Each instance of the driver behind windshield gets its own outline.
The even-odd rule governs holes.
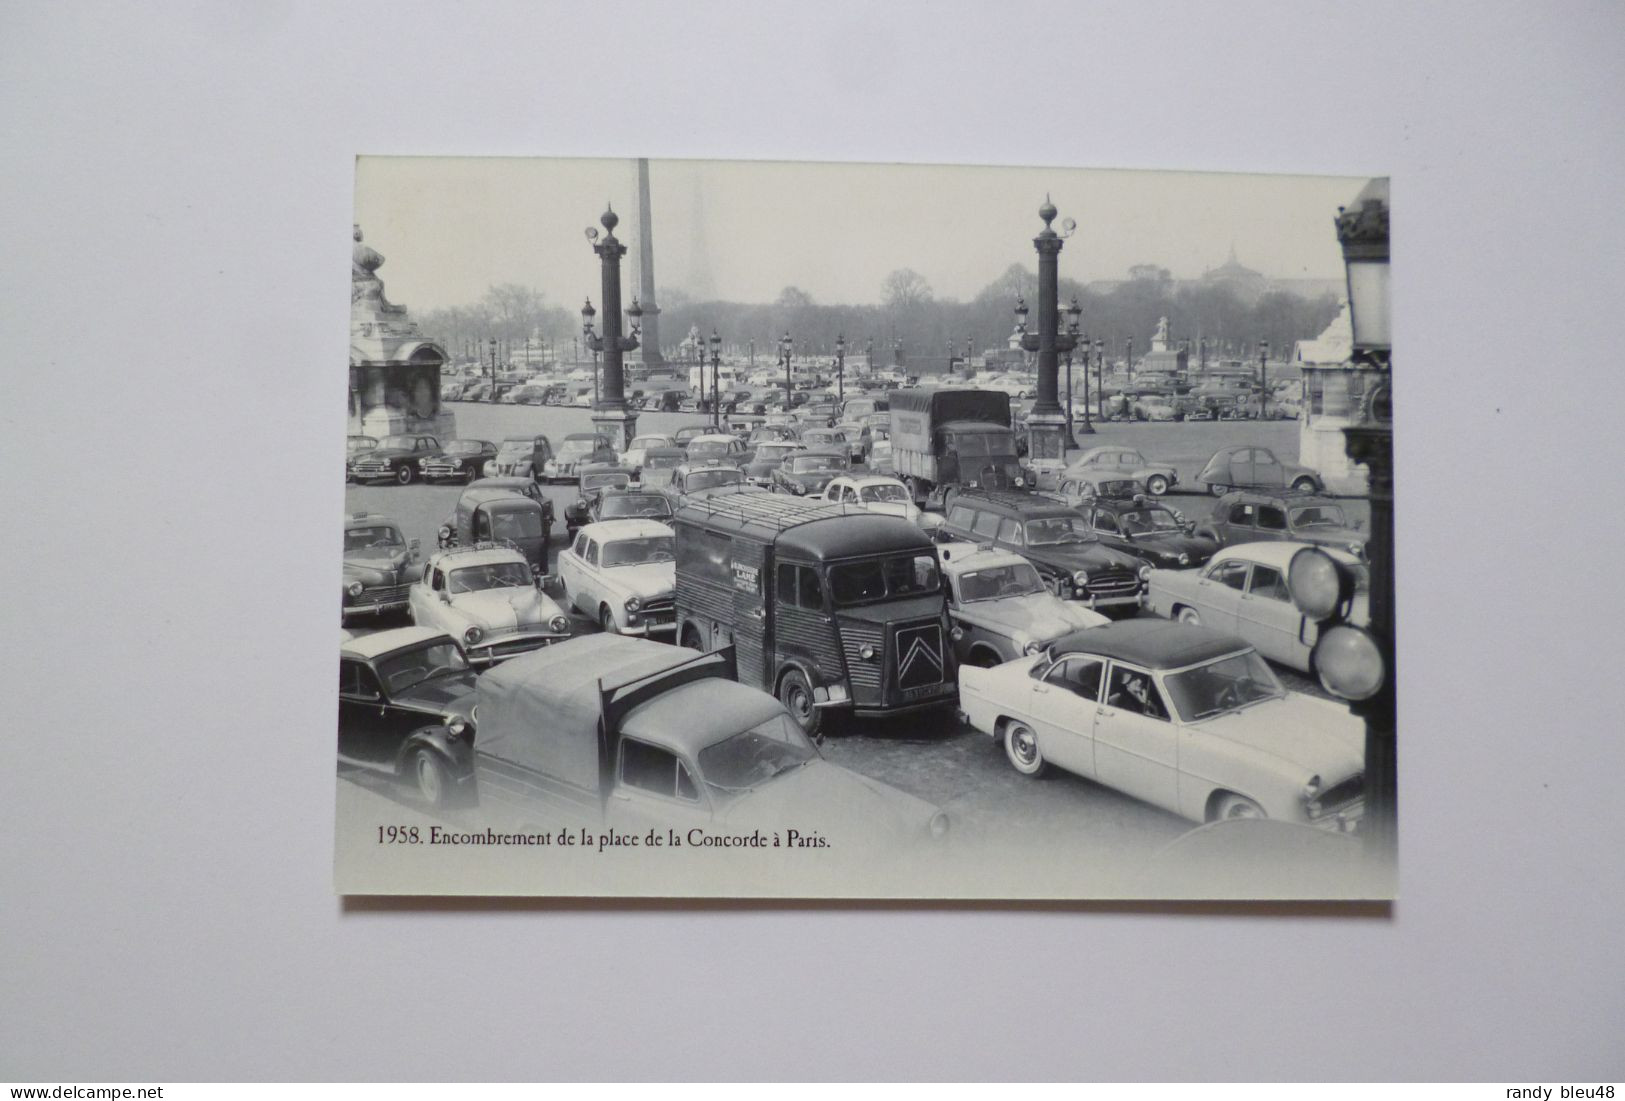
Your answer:
[[[1122,667],[1115,667],[1112,674],[1107,701],[1108,705],[1126,711],[1158,719],[1167,719],[1168,715],[1148,674]]]

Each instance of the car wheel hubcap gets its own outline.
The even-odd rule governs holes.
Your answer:
[[[1031,731],[1024,727],[1017,727],[1011,733],[1011,744],[1017,760],[1025,767],[1030,767],[1035,761],[1037,752],[1035,738]]]

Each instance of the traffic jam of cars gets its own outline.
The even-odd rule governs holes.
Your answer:
[[[911,716],[917,754],[932,754],[931,730],[977,731],[1019,778],[1067,772],[1196,824],[1261,817],[1341,832],[1357,832],[1363,809],[1363,725],[1344,705],[1376,671],[1355,638],[1367,622],[1366,532],[1316,474],[1252,443],[1221,447],[1193,478],[1131,446],[1098,445],[1046,466],[1023,459],[1009,393],[968,387],[924,387],[807,403],[787,413],[746,416],[635,436],[623,452],[598,432],[442,440],[429,436],[350,437],[346,479],[357,484],[461,486],[429,552],[386,513],[354,510],[344,521],[339,763],[386,777],[400,799],[425,808],[488,807],[523,818],[557,813],[617,825],[677,820],[739,826],[828,798],[896,837],[942,840],[950,817],[931,801],[826,760],[827,742],[896,716]]]

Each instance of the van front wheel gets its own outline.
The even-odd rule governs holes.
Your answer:
[[[805,675],[800,670],[792,669],[784,675],[779,684],[778,698],[808,736],[813,737],[818,734],[822,718],[820,710],[815,707],[812,689]]]

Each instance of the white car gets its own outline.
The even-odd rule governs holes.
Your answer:
[[[899,479],[887,476],[872,475],[868,476],[840,476],[833,479],[815,498],[870,512],[899,516],[929,531],[941,525],[943,518],[940,514],[926,512],[917,506],[906,487]]]
[[[632,635],[670,634],[675,632],[675,539],[673,529],[662,522],[639,519],[620,519],[584,525],[576,534],[570,548],[560,553],[556,566],[567,604],[598,623],[604,631]]]
[[[1200,823],[1235,818],[1267,818],[1351,831],[1363,811],[1364,726],[1344,705],[1284,690],[1258,651],[1236,637],[1204,627],[1141,618],[1066,635],[1044,652],[987,669],[960,667],[960,707],[972,725],[1000,741],[1013,768],[1032,778],[1052,764]]]
[[[429,559],[422,578],[408,588],[408,609],[414,625],[444,632],[461,643],[470,665],[486,665],[569,638],[570,621],[561,607],[541,591],[523,552],[494,542],[444,550]]]
[[[987,668],[1037,653],[1068,634],[1110,623],[1108,617],[1055,595],[1039,576],[1033,565],[1014,553],[966,542],[955,541],[937,546],[948,594],[955,654],[961,664]]]
[[[1148,580],[1147,605],[1159,615],[1185,623],[1211,627],[1243,639],[1268,658],[1303,672],[1312,672],[1310,659],[1320,628],[1294,604],[1287,586],[1288,566],[1293,556],[1311,544],[1296,542],[1270,541],[1241,544],[1219,550],[1203,569],[1194,570],[1153,569]],[[1318,548],[1346,567],[1357,580],[1347,620],[1358,627],[1369,624],[1367,565],[1346,551],[1324,546]]]
[[[627,450],[621,453],[619,460],[622,465],[638,469],[643,465],[647,450],[654,448],[668,448],[674,446],[671,436],[664,434],[644,434],[634,437]]]

